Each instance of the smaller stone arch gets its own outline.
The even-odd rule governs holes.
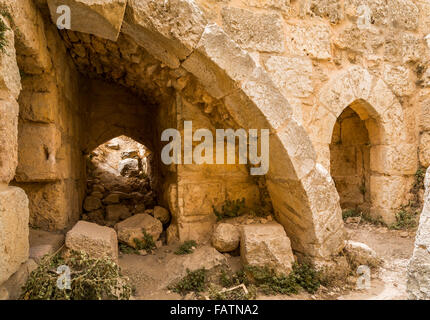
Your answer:
[[[371,214],[382,217],[387,224],[395,221],[395,212],[399,208],[410,183],[410,176],[416,172],[417,166],[416,146],[413,142],[413,136],[408,131],[402,106],[396,97],[383,80],[370,74],[366,69],[354,66],[340,72],[321,88],[318,101],[313,110],[312,117],[307,125],[310,136],[317,151],[318,159],[326,168],[330,170],[330,156],[329,145],[332,139],[333,129],[340,114],[348,107],[354,110],[364,122],[369,134],[370,144],[370,170]]]

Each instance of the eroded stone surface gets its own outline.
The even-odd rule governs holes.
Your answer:
[[[114,229],[100,226],[96,224],[83,221],[79,221],[66,235],[65,245],[69,250],[82,251],[94,258],[100,258],[107,257],[115,261],[118,261],[118,242],[117,235]]]
[[[99,37],[115,41],[117,40],[122,24],[127,2],[126,0],[47,0],[53,21],[56,25],[58,20],[64,12],[60,10],[61,15],[57,11],[60,6],[65,5],[70,8],[71,18],[71,30],[97,35]]]
[[[0,285],[19,269],[20,265],[28,259],[29,255],[29,220],[28,199],[25,193],[22,189],[15,187],[5,187],[0,184],[0,273]]]
[[[430,169],[427,169],[425,180],[425,185],[424,206],[420,218],[419,225],[415,241],[415,245],[412,257],[409,262],[408,269],[408,277],[407,288],[410,299],[421,299],[426,300],[430,298],[430,218]]]
[[[255,13],[251,11],[232,7],[225,7],[222,13],[225,30],[242,48],[268,52],[282,52],[284,49],[284,44],[283,40],[284,36],[283,25],[281,17],[279,14],[272,13],[264,14]]]
[[[235,250],[239,247],[240,239],[240,233],[239,228],[231,224],[221,223],[216,226],[214,233],[212,237],[212,245],[220,252],[230,252]]]
[[[136,243],[134,239],[137,239],[141,241],[145,244],[145,237],[144,232],[152,237],[154,242],[158,240],[163,229],[160,221],[151,216],[147,214],[137,214],[115,225],[115,229],[117,232],[119,241],[127,244],[132,247],[136,247]]]
[[[260,225],[249,225],[241,226],[240,230],[241,234],[240,240],[241,244],[241,259],[245,265],[253,265],[262,267],[267,266],[282,274],[288,274],[292,269],[292,265],[294,262],[294,257],[291,248],[289,239],[286,235],[284,228],[280,224],[270,223],[272,224]]]

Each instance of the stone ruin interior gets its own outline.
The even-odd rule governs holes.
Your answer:
[[[0,299],[30,298],[22,288],[43,264],[47,255],[80,251],[95,259],[112,259],[135,287],[131,296],[135,299],[189,299],[225,297],[228,287],[223,284],[215,296],[212,292],[180,294],[170,284],[187,276],[187,270],[207,270],[212,276],[224,268],[234,273],[250,266],[270,270],[279,276],[301,271],[306,264],[321,275],[321,286],[311,292],[304,287],[295,294],[300,299],[430,299],[430,253],[428,178],[426,171],[430,163],[430,1],[420,0],[223,0],[0,0]],[[167,142],[161,139],[163,131],[172,128],[185,135],[184,121],[193,121],[193,134],[199,129],[206,129],[214,135],[218,129],[270,130],[269,171],[263,176],[250,175],[251,164],[164,164],[160,156]],[[373,284],[365,289],[356,287],[358,266],[370,266]],[[57,10],[62,5],[70,9],[70,27],[59,28],[59,20],[67,11]],[[277,299],[289,299],[291,295],[276,291]],[[266,296],[255,283],[257,300]]]

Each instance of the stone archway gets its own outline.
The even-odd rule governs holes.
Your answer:
[[[316,105],[313,111],[313,117],[310,121],[309,130],[311,138],[318,151],[318,159],[326,168],[330,168],[330,158],[329,145],[332,139],[333,129],[338,118],[348,106],[357,113],[360,119],[364,121],[369,134],[370,144],[370,185],[371,207],[370,211],[373,216],[380,216],[385,222],[389,224],[395,221],[395,214],[409,189],[412,175],[416,172],[417,166],[416,145],[412,143],[413,139],[409,133],[405,123],[404,113],[401,105],[395,96],[383,81],[372,75],[363,68],[355,66],[341,72],[327,83],[320,91],[319,100],[320,104]]]
[[[123,24],[123,31],[134,39],[154,56],[167,65],[175,67],[181,66],[196,77],[212,97],[223,101],[232,118],[244,129],[270,129],[270,169],[267,178],[268,189],[279,221],[283,224],[292,242],[292,246],[297,252],[319,258],[326,258],[338,252],[343,246],[344,233],[338,196],[329,173],[316,161],[316,154],[306,132],[292,117],[292,111],[287,101],[263,70],[257,66],[248,53],[240,48],[220,27],[214,24],[206,25],[206,20],[194,1],[174,1],[168,7],[158,2],[143,3],[133,0],[128,3]]]
[[[333,182],[327,170],[317,162],[317,157],[311,142],[303,127],[292,118],[292,111],[285,98],[272,82],[266,72],[256,65],[251,56],[226,35],[220,27],[214,24],[209,24],[196,4],[190,0],[176,0],[170,2],[170,6],[158,1],[143,2],[136,0],[118,2],[126,12],[123,20],[119,13],[119,21],[110,21],[106,12],[94,12],[95,8],[83,6],[75,8],[72,12],[78,11],[80,15],[104,20],[115,26],[113,30],[119,31],[118,24],[122,29],[122,33],[130,37],[164,65],[181,74],[184,70],[197,79],[212,98],[222,103],[228,114],[237,124],[245,129],[270,129],[270,170],[266,177],[269,191],[278,221],[284,226],[292,242],[293,249],[299,254],[325,259],[338,252],[343,248],[344,233],[338,196]],[[200,219],[179,215],[176,220],[181,238],[186,239],[190,230],[199,226]],[[184,193],[181,185],[177,184],[170,194],[178,196],[170,200],[181,206],[179,195]],[[108,39],[117,39],[117,35],[105,34],[99,30],[84,30]],[[54,23],[56,22],[56,1],[48,0]],[[178,92],[182,90],[179,74],[171,84]],[[98,139],[104,140],[116,132],[107,132]],[[54,41],[54,36],[51,29],[48,41]],[[85,128],[81,126],[78,133],[85,133]],[[80,31],[79,26],[75,24],[71,28]],[[176,105],[181,103],[175,100]]]

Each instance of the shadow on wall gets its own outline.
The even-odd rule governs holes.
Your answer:
[[[367,130],[364,123],[355,111],[348,107],[342,113],[337,120],[333,130],[332,141],[330,145],[330,162],[331,174],[333,178],[340,197],[340,202],[342,209],[358,210],[368,214],[371,206],[370,201],[370,142]]]

